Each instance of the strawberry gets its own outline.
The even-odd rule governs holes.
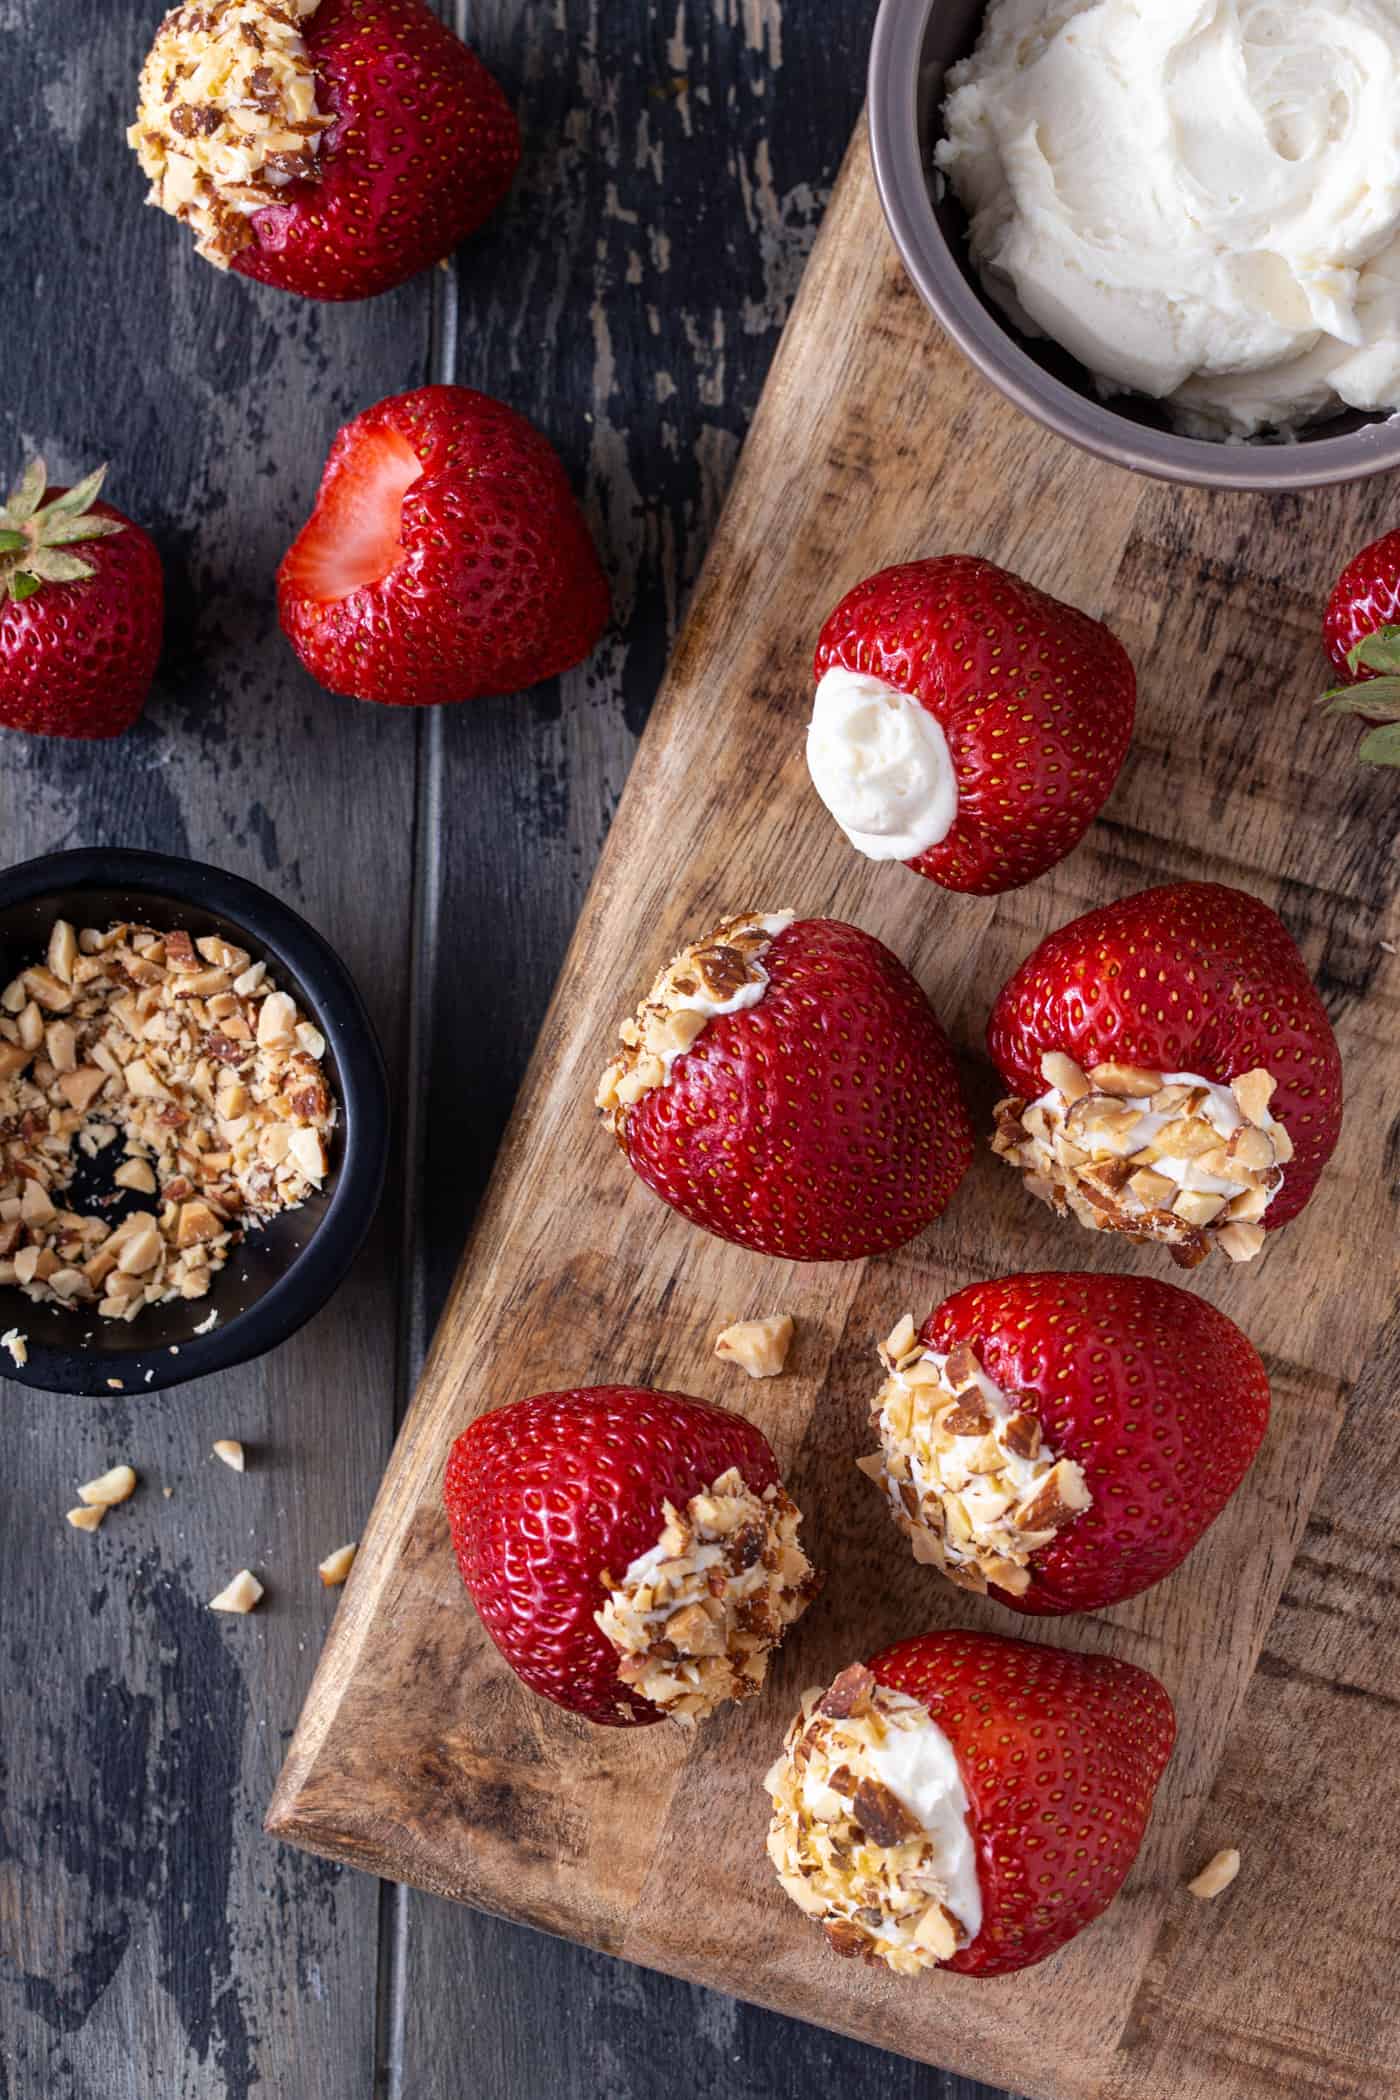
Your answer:
[[[0,513],[0,727],[85,741],[116,737],[140,716],[161,652],[164,617],[164,575],[156,546],[142,529],[98,497],[107,469],[101,468],[72,488],[48,487],[44,464],[33,462]]]
[[[138,119],[127,136],[152,184],[150,200],[192,227],[200,252],[220,266],[311,299],[352,301],[384,293],[450,254],[502,201],[519,163],[520,141],[516,117],[489,71],[420,0],[203,0],[167,14],[142,72]]]
[[[873,1414],[882,1451],[860,1464],[884,1489],[918,1560],[1022,1613],[1045,1616],[1111,1607],[1154,1585],[1178,1566],[1225,1506],[1248,1471],[1269,1424],[1270,1394],[1265,1368],[1251,1343],[1226,1316],[1198,1297],[1167,1283],[1128,1275],[1022,1274],[964,1288],[945,1301],[914,1335],[912,1319],[901,1322],[880,1353],[889,1373]]]
[[[983,560],[954,555],[893,566],[857,585],[826,619],[816,650],[817,697],[808,738],[809,767],[821,798],[860,851],[877,860],[899,859],[948,890],[986,896],[1017,888],[1049,870],[1076,846],[1112,790],[1130,741],[1136,702],[1136,676],[1125,650],[1103,625]]]
[[[768,1655],[814,1594],[817,1581],[797,1543],[798,1512],[782,1488],[775,1456],[760,1431],[734,1414],[688,1396],[625,1385],[544,1393],[485,1413],[456,1440],[447,1467],[444,1496],[459,1566],[485,1627],[508,1664],[533,1691],[601,1725],[643,1726],[669,1717],[693,1723],[724,1701],[754,1696],[763,1684]]]
[[[852,925],[783,914],[734,918],[680,953],[660,975],[635,1018],[622,1026],[623,1054],[605,1073],[596,1098],[636,1173],[664,1200],[704,1230],[759,1252],[790,1260],[853,1260],[899,1246],[921,1232],[949,1202],[972,1156],[971,1127],[948,1040],[917,982],[884,945]]]
[[[1356,754],[1365,763],[1400,767],[1400,530],[1386,534],[1364,549],[1343,572],[1330,598],[1323,625],[1326,651],[1342,677],[1342,685],[1325,696],[1330,714],[1357,714],[1372,727],[1372,734],[1363,739]]]
[[[994,1151],[1022,1169],[1032,1192],[1090,1228],[1166,1243],[1180,1266],[1193,1267],[1217,1245],[1237,1262],[1258,1255],[1266,1234],[1298,1216],[1338,1142],[1343,1079],[1332,1027],[1297,949],[1278,917],[1256,898],[1223,885],[1183,883],[1141,892],[1074,921],[1046,939],[1001,990],[988,1027],[989,1050],[1013,1095],[998,1106]]]
[[[973,1631],[942,1631],[906,1640],[841,1673],[827,1692],[809,1692],[765,1783],[775,1806],[767,1847],[786,1893],[821,1924],[833,1949],[908,1975],[937,1966],[984,1979],[1044,1961],[1096,1919],[1115,1898],[1138,1852],[1175,1736],[1173,1705],[1161,1684],[1145,1670],[1114,1658],[1066,1653]]]
[[[426,706],[518,691],[573,667],[591,652],[609,615],[609,593],[599,560],[559,459],[545,438],[507,406],[469,389],[438,384],[384,400],[339,431],[332,447],[314,509],[278,570],[280,623],[308,672],[333,691],[386,704]]]

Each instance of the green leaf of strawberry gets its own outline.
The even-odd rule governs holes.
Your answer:
[[[1347,653],[1347,665],[1354,672],[1365,670],[1383,674],[1400,673],[1400,626],[1383,626],[1363,636]]]
[[[96,572],[92,564],[79,556],[58,552],[64,546],[105,538],[127,529],[117,517],[91,514],[107,474],[105,464],[44,505],[48,479],[43,460],[33,461],[0,511],[0,599],[22,603],[35,596],[44,584],[68,584],[90,581]]]
[[[1358,750],[1358,756],[1363,763],[1386,767],[1400,767],[1400,720],[1376,729],[1363,740]]]

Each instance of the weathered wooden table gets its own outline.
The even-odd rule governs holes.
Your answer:
[[[743,2100],[841,2090],[878,2098],[976,2092],[888,2057],[275,1847],[260,1819],[332,1608],[315,1563],[360,1527],[446,1286],[860,100],[870,0],[459,1],[455,16],[519,104],[527,157],[508,209],[444,271],[366,307],[319,308],[216,275],[142,197],[122,135],[159,0],[0,0],[0,107],[8,146],[0,471],[39,447],[63,479],[110,456],[112,498],[156,531],[171,587],[168,653],[145,721],[119,745],[86,748],[0,737],[0,847],[6,864],[62,845],[149,845],[206,858],[263,882],[312,919],[348,959],[374,1010],[394,1077],[397,1167],[372,1246],[336,1302],[288,1348],[252,1368],[147,1401],[67,1402],[0,1385],[0,2100],[370,2100],[524,2100],[606,2094],[610,2100]],[[615,584],[617,623],[592,663],[554,688],[425,718],[356,706],[320,692],[299,671],[277,631],[270,583],[339,424],[372,400],[434,377],[504,396],[550,433],[581,487]],[[91,1539],[62,1524],[75,1484],[121,1458],[139,1469],[141,1491]],[[268,1583],[265,1605],[246,1621],[209,1615],[204,1603],[244,1563]],[[242,1480],[208,1457],[224,1435],[249,1446]]]

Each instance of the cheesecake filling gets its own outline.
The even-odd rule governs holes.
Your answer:
[[[879,1350],[888,1375],[876,1401],[872,1420],[881,1440],[881,1451],[859,1461],[860,1469],[884,1489],[895,1520],[920,1563],[936,1567],[960,1587],[984,1593],[991,1584],[1016,1597],[1030,1588],[1029,1560],[1093,1502],[1079,1463],[1058,1456],[1043,1436],[1033,1396],[1006,1392],[983,1370],[974,1345],[963,1342],[944,1355],[919,1344],[911,1317],[905,1317]]]
[[[731,1468],[681,1510],[668,1501],[663,1506],[663,1528],[656,1544],[635,1558],[617,1582],[604,1573],[607,1601],[594,1619],[619,1656],[618,1678],[670,1717],[694,1725],[726,1701],[752,1698],[763,1686],[770,1654],[813,1597],[819,1582],[798,1542],[800,1512],[781,1486],[751,1491],[737,1468]]]
[[[937,720],[919,701],[876,678],[837,665],[827,669],[817,688],[807,741],[808,768],[818,795],[853,846],[875,861],[910,861],[942,842],[955,822],[959,802],[956,775],[946,736]]]
[[[766,1846],[782,1887],[804,1913],[820,1921],[834,1951],[884,1965],[898,1974],[916,1974],[946,1961],[976,1938],[984,1916],[968,1799],[952,1744],[919,1701],[877,1683],[870,1670],[857,1663],[841,1673],[827,1692],[809,1690],[764,1783],[774,1808]]]
[[[1195,1267],[1216,1245],[1235,1262],[1252,1261],[1264,1245],[1263,1219],[1294,1153],[1286,1128],[1268,1110],[1277,1082],[1260,1067],[1220,1084],[1192,1072],[1160,1072],[1114,1062],[1083,1069],[1063,1052],[1051,1051],[1040,1060],[1046,1091],[1034,1100],[1011,1096],[997,1105],[993,1151],[1021,1170],[1030,1193],[1094,1231],[1121,1231],[1136,1240],[1164,1242],[1180,1267]]]
[[[320,0],[202,0],[171,10],[160,26],[140,78],[138,113],[127,137],[151,183],[148,200],[193,229],[199,253],[223,269],[253,240],[252,215],[278,201],[291,183],[318,179],[322,136],[336,120],[318,111],[316,70],[302,32]]]
[[[692,1048],[712,1018],[756,1007],[768,989],[769,977],[763,960],[774,940],[794,921],[791,910],[766,915],[746,914],[724,921],[712,934],[682,950],[658,975],[641,1007],[618,1030],[623,1051],[604,1072],[595,1097],[596,1106],[610,1118],[619,1141],[623,1138],[627,1111],[649,1093],[669,1083],[676,1060]]]

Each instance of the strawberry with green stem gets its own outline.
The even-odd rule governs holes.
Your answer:
[[[1371,728],[1356,752],[1363,764],[1400,767],[1400,531],[1394,531],[1369,544],[1345,569],[1333,591],[1324,620],[1324,645],[1344,682],[1323,696],[1328,714],[1358,716]]]
[[[163,571],[156,547],[144,530],[99,498],[106,472],[105,465],[70,488],[49,488],[43,461],[32,462],[0,513],[0,726],[30,733],[88,740],[118,736],[137,719],[150,689],[162,644],[164,609]]]

